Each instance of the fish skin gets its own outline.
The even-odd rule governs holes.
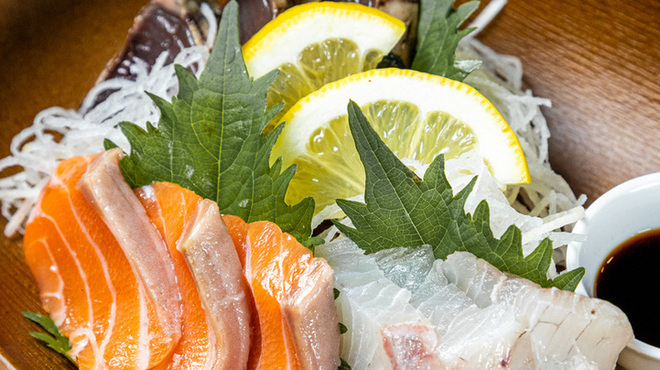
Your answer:
[[[149,366],[154,366],[166,359],[178,342],[182,333],[182,319],[181,296],[177,282],[173,264],[164,241],[148,217],[145,210],[123,177],[119,168],[119,163],[122,153],[121,149],[116,148],[101,153],[89,167],[78,183],[77,188],[93,206],[119,243],[153,307],[149,313],[151,326],[157,325],[164,335],[154,336],[150,342],[150,353]]]
[[[184,255],[197,286],[200,298],[216,340],[216,353],[213,369],[247,369],[250,351],[251,313],[250,295],[234,244],[222,219],[216,202],[205,199],[199,202],[197,209],[187,224],[177,248]]]
[[[504,274],[488,263],[466,252],[456,252],[448,257],[443,266],[443,270],[448,279],[460,287],[468,287],[466,293],[473,298],[478,297],[482,304],[503,305],[513,310],[525,330],[513,348],[507,365],[516,368],[614,368],[619,354],[633,338],[632,329],[625,314],[618,308],[608,302],[553,288],[543,288],[532,282],[515,276]]]
[[[147,320],[147,300],[124,254],[113,235],[98,215],[94,208],[76,188],[76,184],[97,155],[85,157],[74,157],[60,162],[49,182],[43,190],[31,214],[24,236],[24,248],[26,260],[38,284],[43,306],[53,319],[62,333],[70,339],[73,349],[68,353],[75,359],[80,369],[103,369],[110,368],[133,369],[146,368],[149,358],[148,335],[147,328],[143,325]]]

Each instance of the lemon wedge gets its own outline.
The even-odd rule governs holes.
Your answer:
[[[460,82],[411,70],[390,69],[373,70],[353,75],[325,86],[297,102],[281,119],[286,125],[272,151],[271,162],[282,156],[284,167],[297,163],[297,171],[289,186],[286,201],[293,204],[310,195],[315,198],[317,212],[334,203],[336,198],[348,198],[364,192],[364,171],[351,136],[347,119],[347,105],[350,98],[359,105],[376,131],[398,157],[413,159],[428,165],[438,154],[444,154],[446,158],[455,158],[468,151],[475,150],[483,157],[493,175],[504,184],[528,183],[530,179],[527,163],[517,137],[491,102],[473,88]]]
[[[292,7],[267,24],[242,47],[243,54],[249,74],[256,79],[275,69],[279,69],[280,73],[268,92],[268,108],[284,102],[284,107],[267,128],[267,132],[282,116],[298,100],[326,84],[356,73],[375,68],[385,54],[391,51],[405,31],[405,26],[403,22],[377,9],[353,3],[314,2]]]

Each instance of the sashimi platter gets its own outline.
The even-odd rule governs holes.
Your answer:
[[[584,241],[584,235],[570,233],[574,224],[584,217],[585,196],[576,197],[565,180],[552,169],[548,156],[549,129],[540,108],[550,103],[522,88],[522,67],[509,56],[500,55],[474,37],[499,13],[506,1],[456,3],[452,0],[329,2],[151,0],[136,17],[124,47],[108,64],[77,110],[54,107],[43,110],[11,141],[11,154],[0,161],[0,199],[6,237],[22,240],[25,262],[31,273],[35,304],[14,319],[28,322],[33,332],[20,333],[30,343],[56,353],[63,366],[92,369],[614,369],[621,352],[635,338],[627,315],[612,303],[575,292],[586,271],[581,267],[566,269],[565,246]]]

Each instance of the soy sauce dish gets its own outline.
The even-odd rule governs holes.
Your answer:
[[[577,223],[573,231],[574,233],[586,235],[586,242],[570,244],[567,251],[567,266],[570,270],[582,265],[586,270],[585,275],[577,289],[579,293],[608,300],[617,305],[629,316],[636,338],[624,350],[619,357],[618,364],[628,369],[639,369],[660,368],[660,348],[656,347],[660,342],[660,330],[651,329],[660,326],[660,318],[648,319],[649,312],[657,314],[660,308],[660,266],[650,261],[660,258],[660,184],[660,171],[630,180],[615,187],[597,199],[587,209],[585,218]],[[643,339],[656,346],[643,342]]]

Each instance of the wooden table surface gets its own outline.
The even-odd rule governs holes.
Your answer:
[[[631,178],[660,170],[660,1],[588,0],[574,1],[552,0],[540,1],[510,0],[508,5],[490,27],[481,33],[479,38],[497,51],[520,56],[525,72],[525,86],[532,89],[536,95],[551,98],[554,107],[545,111],[551,130],[550,153],[552,166],[568,180],[576,194],[586,193],[591,201],[613,186]],[[31,121],[37,112],[49,106],[77,107],[105,64],[122,45],[127,31],[141,6],[140,1],[64,0],[0,0],[0,156],[7,156],[10,139]],[[59,356],[34,341],[27,332],[36,328],[21,317],[20,311],[39,311],[37,289],[24,261],[20,240],[0,239],[0,350],[0,354],[18,369],[58,369],[68,365]]]

